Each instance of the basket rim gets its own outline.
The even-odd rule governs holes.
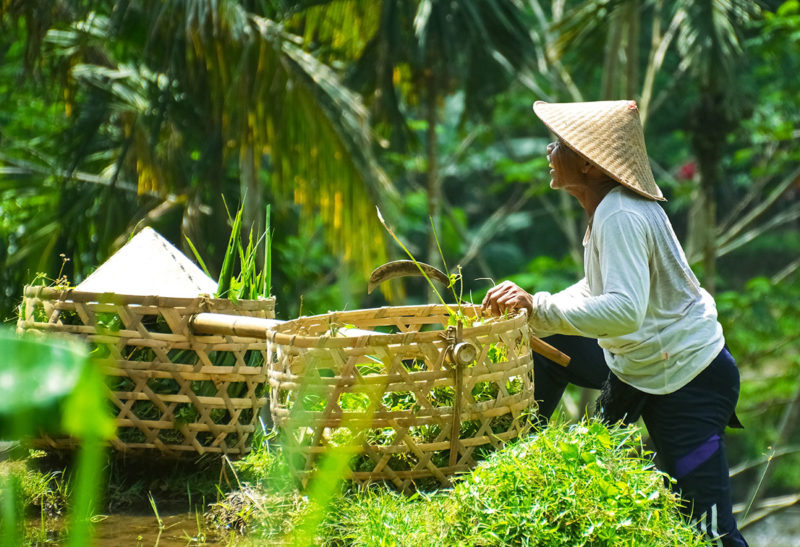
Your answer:
[[[386,346],[407,343],[411,341],[425,343],[437,341],[445,342],[442,334],[446,331],[438,330],[421,332],[417,331],[411,332],[387,334],[379,333],[357,336],[337,337],[329,335],[306,335],[285,333],[300,322],[332,320],[345,323],[350,319],[371,312],[373,318],[389,317],[446,315],[448,307],[459,307],[455,304],[429,304],[427,305],[387,306],[346,311],[337,311],[309,316],[303,316],[286,321],[267,330],[267,341],[274,344],[307,348],[345,348],[369,345],[374,346]],[[527,311],[521,309],[506,319],[497,318],[489,324],[462,328],[462,338],[485,335],[497,330],[510,330],[519,328],[527,322]],[[480,306],[471,304],[467,305],[462,304],[461,309],[470,308],[473,312],[473,317],[483,317]]]
[[[201,294],[195,297],[174,297],[154,295],[132,295],[123,293],[105,292],[94,292],[80,291],[74,288],[66,289],[60,289],[53,287],[33,285],[25,285],[23,289],[23,296],[27,298],[44,298],[55,300],[124,304],[152,305],[168,307],[177,307],[194,303],[207,302],[216,304],[221,303],[227,303],[234,307],[242,303],[248,304],[255,303],[263,304],[268,303],[275,303],[276,297],[272,295],[268,298],[231,300],[227,298],[213,297],[209,295]]]

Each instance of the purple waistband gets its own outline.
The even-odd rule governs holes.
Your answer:
[[[715,434],[686,455],[678,459],[675,464],[675,478],[680,478],[692,472],[711,457],[719,449],[720,441],[720,436]]]

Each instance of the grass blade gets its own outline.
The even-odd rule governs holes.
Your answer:
[[[434,284],[422,267],[412,254],[388,225],[385,221],[379,209],[376,208],[378,217],[379,220],[384,227],[392,237],[400,246],[417,266],[424,277],[432,289],[432,290],[441,303],[445,306],[449,313],[452,314],[453,312],[444,300]]]
[[[184,236],[189,246],[193,253],[195,258],[207,276],[212,277],[207,267],[195,246],[188,236]]]
[[[263,280],[262,294],[264,298],[269,298],[271,294],[271,264],[272,242],[272,236],[270,223],[271,209],[271,204],[266,204],[265,223],[265,235],[264,263],[262,272]]]
[[[164,522],[160,516],[157,507],[155,500],[152,494],[152,492],[148,491],[148,500],[155,516],[157,521],[159,530],[164,530]]]
[[[219,281],[216,296],[219,297],[227,297],[230,290],[233,275],[235,258],[237,254],[241,251],[241,245],[240,232],[242,219],[243,207],[240,207],[235,216],[230,237],[220,273]]]

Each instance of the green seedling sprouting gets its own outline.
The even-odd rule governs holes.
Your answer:
[[[223,196],[223,201],[228,219],[231,224],[231,230],[218,280],[218,287],[214,296],[233,300],[248,299],[269,298],[271,292],[272,244],[271,215],[271,206],[267,204],[265,214],[265,231],[255,240],[252,228],[249,233],[246,248],[242,243],[241,233],[242,229],[243,205],[232,215]],[[209,270],[193,242],[187,235],[186,240],[196,260],[205,273],[211,277]],[[264,258],[262,269],[259,273],[256,263],[257,253],[263,242]],[[239,275],[235,276],[237,257],[239,265]]]

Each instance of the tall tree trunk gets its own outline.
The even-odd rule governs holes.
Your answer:
[[[427,195],[428,213],[432,227],[429,237],[427,259],[428,263],[436,266],[440,261],[436,238],[441,232],[440,228],[441,220],[441,182],[438,171],[438,141],[436,133],[438,88],[435,73],[431,70],[427,75],[426,82],[427,86],[426,95],[426,114],[427,128],[426,149],[427,171]],[[433,295],[429,287],[428,293],[430,301]]]
[[[689,207],[687,225],[687,233],[684,247],[686,255],[693,264],[698,261],[694,257],[703,256],[705,240],[704,236],[706,223],[704,219],[705,212],[704,199],[704,195],[698,177],[696,194],[693,194],[691,203]]]
[[[248,138],[248,142],[243,143],[240,152],[239,166],[240,170],[240,188],[243,211],[242,215],[243,237],[248,238],[251,228],[255,242],[264,229],[264,219],[263,190],[258,179],[258,173],[261,159],[257,157],[252,143]],[[263,251],[261,245],[257,249],[257,263],[263,262]],[[243,245],[247,245],[246,238]]]
[[[629,0],[623,8],[613,15],[610,22],[604,56],[604,65],[601,84],[602,98],[607,100],[624,99],[634,99],[639,85],[639,55],[640,11],[639,0]],[[620,64],[624,55],[624,64]]]
[[[624,19],[620,14],[616,14],[611,17],[604,55],[604,64],[602,76],[601,87],[602,99],[607,100],[619,98],[615,96],[619,87],[619,60],[624,31]]]
[[[707,150],[713,146],[701,147],[698,151],[698,165],[700,176],[700,198],[698,206],[702,209],[695,219],[696,223],[693,236],[695,244],[699,245],[702,250],[703,278],[703,285],[709,293],[714,294],[716,287],[716,256],[717,252],[716,237],[716,191],[719,185],[720,174],[719,159],[712,150]]]
[[[701,98],[697,107],[692,114],[692,146],[696,154],[700,179],[700,195],[703,211],[699,218],[693,219],[692,238],[702,245],[704,287],[713,295],[716,289],[717,225],[717,190],[721,184],[722,174],[721,162],[726,136],[734,127],[729,113],[725,111],[723,93],[718,91],[712,82],[701,91]]]
[[[703,259],[705,280],[704,281],[706,290],[713,295],[716,291],[716,259],[717,255],[716,232],[717,205],[716,200],[716,191],[719,185],[719,178],[715,171],[718,171],[718,165],[712,165],[708,167],[711,171],[703,176],[703,204],[705,208],[704,218],[706,223]]]
[[[640,4],[639,0],[632,0],[626,7],[627,12],[626,17],[627,26],[625,55],[626,53],[626,69],[625,96],[619,98],[632,99],[637,98],[636,94],[639,88],[639,54],[640,46],[639,42],[640,30]]]

